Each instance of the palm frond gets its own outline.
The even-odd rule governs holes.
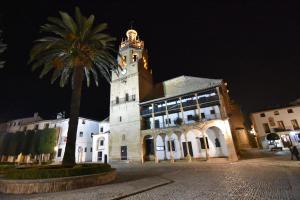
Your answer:
[[[117,51],[113,48],[116,39],[103,32],[107,28],[107,24],[103,23],[96,25],[94,23],[95,19],[94,15],[90,15],[89,17],[83,16],[79,8],[75,7],[75,18],[73,19],[68,13],[60,11],[59,14],[60,17],[49,17],[47,23],[41,27],[41,31],[48,34],[43,37],[36,40],[30,52],[30,57],[29,62],[32,66],[32,71],[38,68],[42,68],[39,77],[43,77],[51,71],[53,71],[51,79],[51,83],[54,83],[60,76],[60,86],[63,88],[69,79],[74,86],[74,73],[79,67],[83,69],[87,83],[87,86],[90,86],[91,78],[94,79],[95,84],[98,86],[99,73],[109,82],[111,81],[111,72],[118,72],[118,66],[117,61],[112,54]]]

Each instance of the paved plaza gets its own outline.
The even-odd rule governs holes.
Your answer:
[[[213,160],[208,162],[202,161],[194,161],[190,163],[183,161],[178,161],[173,164],[166,162],[157,164],[149,162],[142,165],[121,163],[112,165],[118,169],[118,178],[114,183],[101,186],[65,192],[45,194],[40,194],[20,196],[14,195],[0,195],[0,199],[62,199],[66,200],[77,199],[159,199],[222,199],[251,200],[264,199],[277,200],[300,199],[300,161],[291,161],[288,153],[280,152],[275,154],[267,152],[260,153],[245,153],[245,158],[237,162],[225,162],[222,160]]]

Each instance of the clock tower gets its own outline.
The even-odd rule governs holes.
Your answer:
[[[110,95],[110,114],[109,118],[110,124],[110,139],[109,143],[110,153],[110,161],[118,160],[141,161],[141,144],[140,137],[141,123],[139,103],[143,101],[149,94],[152,90],[153,85],[152,78],[152,74],[148,64],[148,57],[147,52],[144,48],[144,42],[139,39],[137,31],[131,29],[126,32],[126,39],[121,41],[119,51],[118,62],[122,68],[121,73],[118,75],[114,73],[112,75],[112,79]]]

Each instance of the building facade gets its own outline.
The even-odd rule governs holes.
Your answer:
[[[100,128],[98,133],[93,136],[93,147],[92,162],[103,162],[101,163],[109,162],[109,136],[110,132],[109,125],[109,118],[106,119],[100,122],[99,127]]]
[[[58,137],[56,146],[54,147],[55,153],[54,161],[58,163],[62,161],[65,149],[67,137],[68,128],[69,124],[69,119],[61,118],[50,120],[44,120],[36,114],[31,118],[26,118],[14,120],[5,123],[6,125],[6,130],[3,132],[14,133],[20,131],[26,132],[28,130],[40,130],[48,128],[58,128]],[[92,162],[93,146],[93,135],[99,133],[100,127],[100,122],[89,119],[79,117],[77,132],[76,146],[75,159],[77,163],[86,162]]]
[[[276,133],[280,136],[280,140],[275,141],[279,147],[287,148],[291,145],[295,145],[300,147],[300,129],[299,125],[300,121],[300,105],[296,106],[292,106],[275,109],[252,113],[251,118],[259,143],[260,147],[267,149],[273,147],[273,144],[270,144],[270,141],[267,140],[266,137],[269,133]]]
[[[139,39],[136,31],[131,29],[126,32],[127,38],[121,42],[118,61],[122,68],[120,75],[112,74],[110,110],[110,129],[109,146],[110,160],[124,160],[134,162],[143,162],[147,160],[155,160],[156,162],[167,159],[173,161],[177,159],[186,159],[191,160],[192,158],[225,157],[231,160],[237,160],[237,156],[234,145],[229,121],[230,105],[230,101],[226,84],[222,79],[211,79],[187,76],[182,76],[154,85],[152,79],[152,71],[149,66],[147,52],[144,48],[144,42]]]

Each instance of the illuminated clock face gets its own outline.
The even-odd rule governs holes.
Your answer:
[[[121,72],[123,75],[127,73],[127,69],[125,68],[121,70]]]

